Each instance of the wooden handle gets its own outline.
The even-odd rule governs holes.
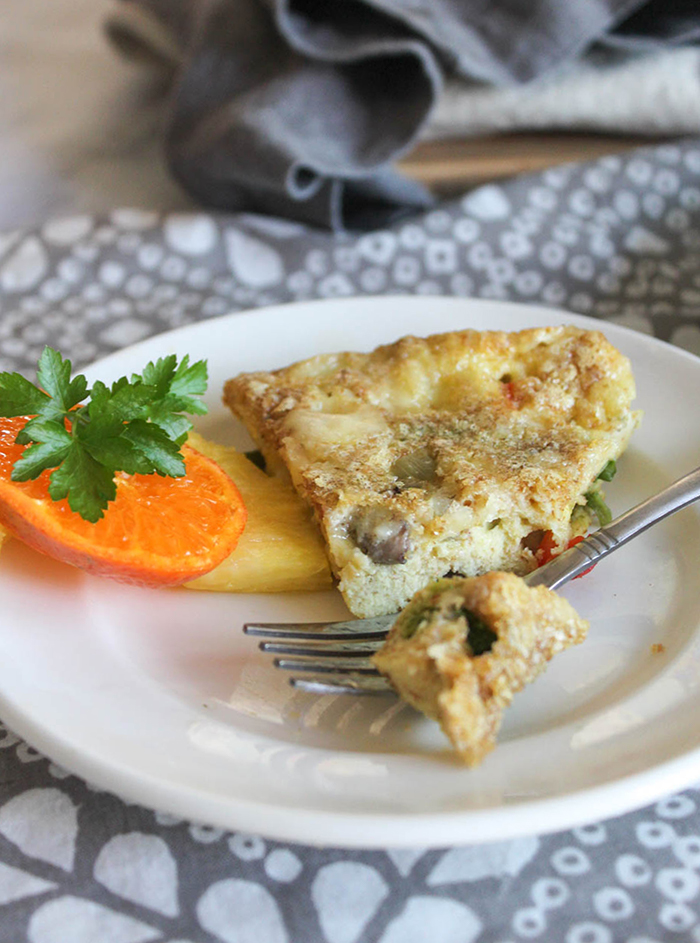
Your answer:
[[[602,156],[621,152],[650,143],[662,143],[657,139],[629,136],[568,133],[533,133],[422,142],[399,165],[400,169],[409,176],[438,192],[445,193],[521,173],[538,171],[563,163],[592,160]]]

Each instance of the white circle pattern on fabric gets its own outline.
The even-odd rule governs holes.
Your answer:
[[[697,923],[697,916],[696,912],[685,904],[663,904],[659,913],[659,923],[666,929],[674,933],[681,933],[689,930]]]
[[[266,849],[265,842],[258,836],[236,833],[228,839],[228,845],[231,851],[239,858],[244,861],[251,861],[258,860],[264,857]]]
[[[206,844],[211,844],[220,840],[225,833],[222,829],[211,826],[195,824],[191,824],[188,830],[192,839],[199,843]]]
[[[653,821],[641,821],[636,828],[636,832],[638,841],[647,848],[656,849],[667,847],[672,844],[676,835],[674,828],[669,824],[665,822]]]
[[[615,869],[616,875],[620,883],[628,887],[634,887],[643,886],[649,883],[652,878],[652,870],[649,864],[639,856],[631,854],[623,854],[618,857],[615,863]]]
[[[693,868],[700,868],[700,835],[692,834],[691,835],[680,837],[674,841],[672,847],[674,855],[679,861],[688,867]]]
[[[456,240],[460,243],[469,244],[478,239],[480,232],[480,226],[477,221],[466,217],[458,220],[455,224],[453,230],[453,234]],[[421,243],[419,239],[418,246],[412,246],[402,239],[402,241],[406,248],[417,248]]]
[[[563,876],[579,876],[584,874],[591,870],[591,863],[589,857],[580,849],[574,846],[566,846],[559,849],[552,855],[551,864],[558,873]]]
[[[535,905],[543,910],[553,909],[563,906],[570,896],[570,888],[563,880],[548,878],[536,880],[531,889],[531,896]]]
[[[531,939],[539,937],[545,932],[547,925],[545,916],[541,909],[537,907],[527,907],[519,909],[515,912],[512,923],[512,928],[518,936],[524,939]]]
[[[298,856],[289,849],[275,849],[266,857],[264,865],[266,873],[272,880],[283,883],[290,883],[298,877],[303,869],[303,865]]]
[[[603,925],[588,921],[574,925],[570,928],[566,936],[566,943],[612,943],[613,939],[613,935],[609,928]]]
[[[684,818],[691,815],[696,809],[696,804],[690,796],[676,795],[664,799],[655,805],[655,813],[662,818],[675,819]]]
[[[688,868],[662,868],[656,876],[655,885],[664,896],[675,902],[686,902],[692,900],[697,896],[700,889],[700,877],[692,870]]]
[[[628,892],[621,888],[610,887],[599,890],[593,897],[594,908],[599,916],[608,921],[614,921],[626,919],[631,916],[634,911],[634,905],[631,897]]]

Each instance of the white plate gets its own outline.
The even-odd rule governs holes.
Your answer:
[[[587,643],[556,658],[542,678],[517,697],[507,717],[497,750],[474,772],[458,767],[435,725],[390,698],[321,697],[295,692],[239,628],[245,620],[297,620],[344,616],[346,611],[337,593],[255,596],[143,590],[93,578],[38,556],[14,541],[1,553],[0,716],[33,745],[91,782],[132,800],[190,819],[286,840],[363,847],[452,845],[555,830],[629,810],[700,779],[700,582],[700,519],[692,508],[653,528],[564,592],[592,627]],[[350,299],[285,306],[208,321],[155,338],[108,357],[89,371],[90,377],[111,380],[169,352],[209,358],[211,414],[201,426],[203,433],[244,441],[218,401],[223,381],[240,370],[275,367],[320,351],[369,348],[408,333],[422,334],[465,327],[514,329],[565,322],[600,328],[633,362],[645,418],[608,492],[617,513],[700,464],[700,360],[641,334],[553,310],[471,300],[405,297]]]

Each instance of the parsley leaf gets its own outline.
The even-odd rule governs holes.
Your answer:
[[[49,347],[45,347],[40,357],[37,372],[37,377],[40,387],[50,396],[50,402],[46,408],[50,406],[57,416],[70,410],[84,399],[87,393],[87,381],[84,375],[78,375],[71,381],[70,376],[72,367],[71,362],[62,358],[59,352]]]
[[[38,387],[18,373],[0,373],[0,417],[28,416],[28,420],[15,440],[28,446],[13,467],[12,481],[28,481],[50,468],[49,495],[54,500],[67,499],[72,510],[91,522],[99,520],[116,494],[115,473],[158,475],[181,478],[186,472],[180,448],[193,425],[187,414],[202,415],[208,411],[200,399],[207,389],[207,368],[205,360],[190,364],[187,354],[178,364],[175,354],[147,364],[143,373],[121,378],[109,386],[98,380],[89,390],[86,376],[79,374],[71,379],[72,365],[57,351],[46,346],[39,360],[37,371]]]
[[[162,428],[152,422],[136,419],[130,423],[124,434],[141,455],[151,462],[154,471],[163,476],[180,477],[185,474],[184,462],[180,453],[178,443],[172,440]]]
[[[196,397],[207,391],[207,370],[205,361],[199,361],[191,365],[187,354],[178,366],[175,356],[171,355],[147,366],[141,378],[132,377],[157,388],[159,396],[152,400],[148,408],[148,418],[163,429],[173,440],[179,443],[183,442],[192,424],[183,413],[202,415],[206,412],[206,408]]]
[[[103,511],[116,496],[116,484],[113,471],[93,458],[80,442],[76,441],[61,465],[57,467],[51,475],[49,487],[50,498],[57,501],[67,497],[70,508],[92,524],[103,517]]]
[[[0,374],[0,401],[2,402],[3,416],[12,417],[38,414],[50,400],[46,393],[39,389],[23,376],[17,373],[10,373],[6,372]]]

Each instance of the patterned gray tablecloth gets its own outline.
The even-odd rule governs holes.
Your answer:
[[[572,943],[649,943],[670,940],[700,941],[700,813],[696,787],[624,817],[558,834],[472,848],[359,851],[292,846],[185,822],[122,801],[79,780],[3,729],[0,735],[0,942],[8,943],[138,943],[149,941],[228,943],[397,943],[512,943],[529,938]],[[286,222],[255,216],[159,215],[141,210],[117,210],[107,218],[76,217],[50,221],[41,230],[0,235],[0,368],[31,371],[44,344],[56,346],[79,364],[158,332],[236,310],[290,300],[357,294],[398,293],[445,294],[542,302],[622,323],[700,354],[700,142],[689,141],[489,186],[384,232],[335,238]]]

